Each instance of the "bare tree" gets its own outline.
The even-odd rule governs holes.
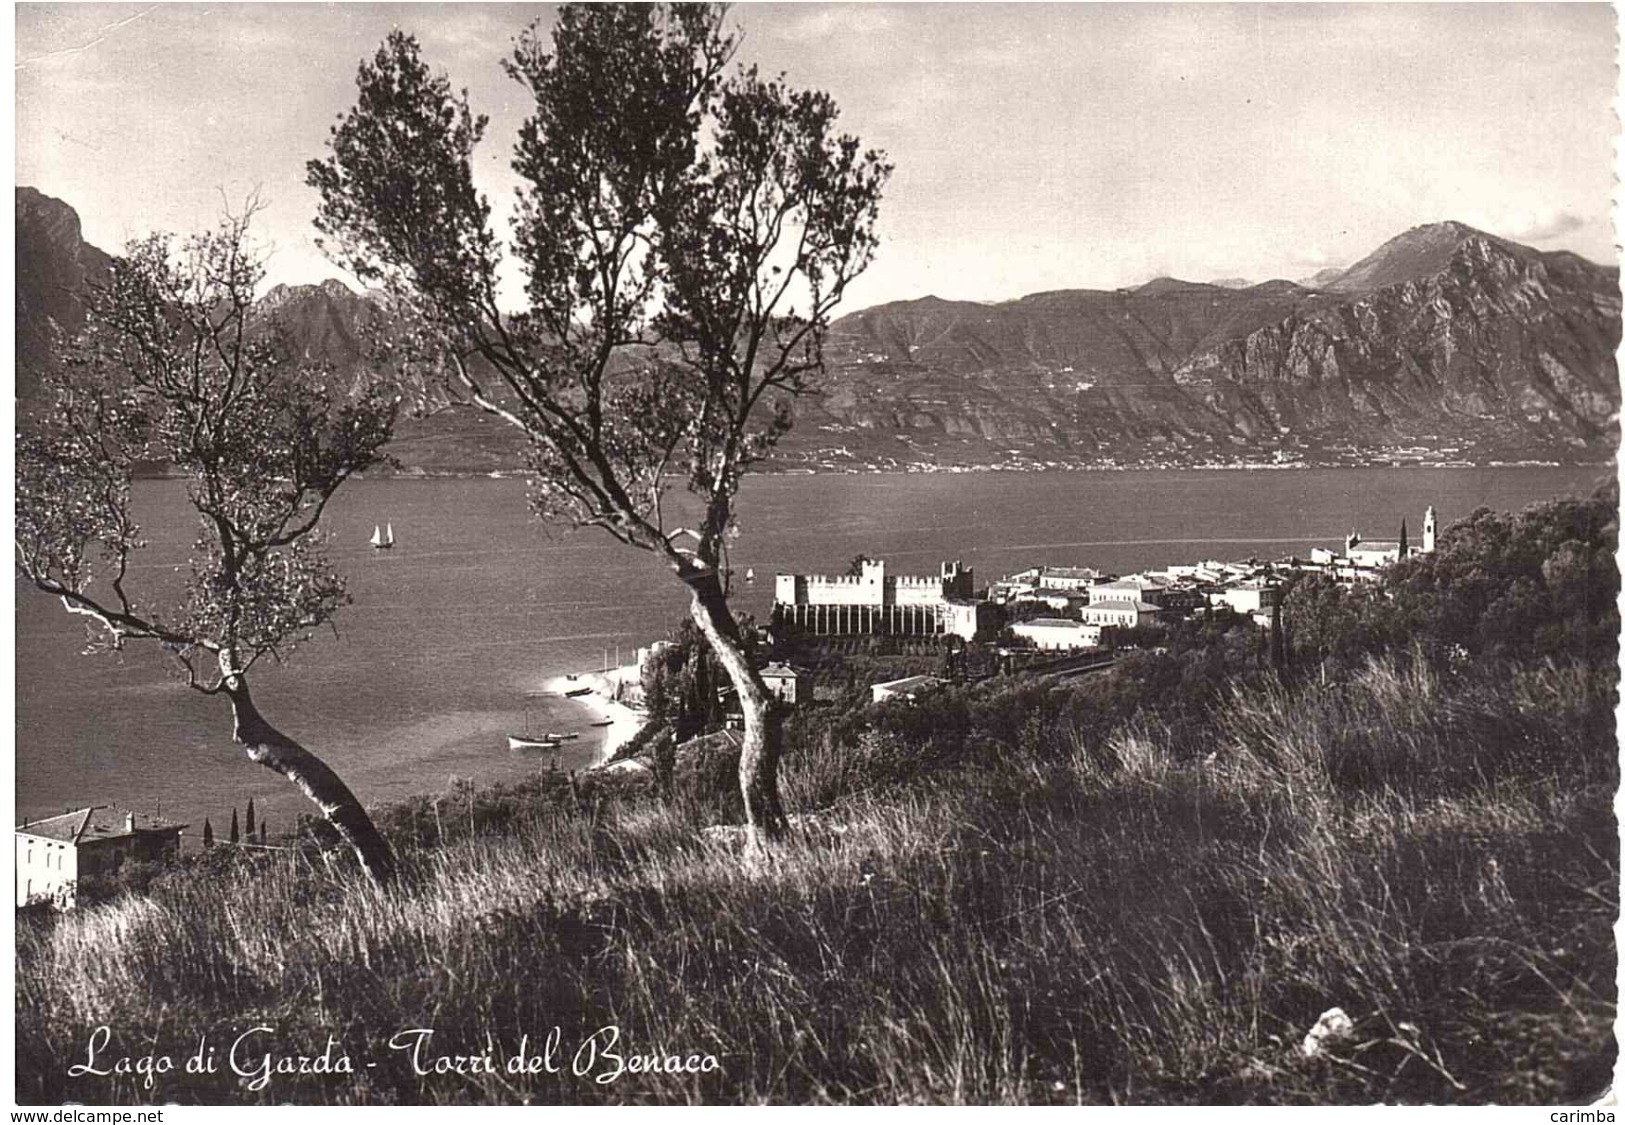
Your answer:
[[[392,852],[351,790],[322,760],[268,723],[252,702],[247,674],[261,658],[283,658],[348,601],[344,583],[324,553],[317,526],[330,499],[348,477],[380,461],[397,413],[397,394],[374,383],[341,390],[329,371],[294,365],[253,296],[264,272],[247,244],[252,202],[242,216],[228,216],[215,231],[180,242],[161,234],[137,241],[112,265],[110,281],[88,293],[88,323],[50,380],[54,407],[17,440],[16,545],[19,570],[29,581],[90,622],[91,651],[122,648],[128,641],[157,641],[190,688],[229,699],[236,738],[251,759],[283,775],[318,805],[373,879],[386,881],[395,869]],[[131,558],[143,545],[132,511],[132,482],[138,466],[156,461],[182,475],[200,524],[185,585],[147,573],[142,590],[132,581]]]
[[[512,248],[525,274],[524,307],[514,312],[499,302],[499,269],[506,251],[490,228],[490,207],[473,185],[470,165],[487,122],[424,63],[415,39],[395,32],[358,71],[359,99],[332,130],[329,157],[308,164],[308,182],[322,193],[318,220],[330,254],[367,281],[383,283],[411,304],[450,365],[457,394],[527,434],[537,513],[603,529],[624,543],[659,555],[691,593],[691,615],[736,688],[745,723],[740,778],[749,823],[771,837],[786,828],[777,788],[779,735],[768,692],[744,652],[726,597],[726,550],[741,475],[767,455],[790,424],[789,402],[820,372],[828,315],[876,250],[874,223],[889,164],[837,130],[832,98],[742,69],[726,74],[736,46],[717,5],[565,5],[547,42],[538,24],[524,31],[505,67],[535,101],[517,142],[513,166],[522,179]],[[699,499],[696,526],[676,529],[663,501],[677,480]]]

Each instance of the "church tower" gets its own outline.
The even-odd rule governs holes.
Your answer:
[[[1436,515],[1434,507],[1430,506],[1426,509],[1424,516],[1421,552],[1426,553],[1434,553],[1436,543]]]

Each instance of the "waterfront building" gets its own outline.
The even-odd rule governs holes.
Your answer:
[[[1101,573],[1091,568],[1081,567],[1061,567],[1041,566],[1036,569],[1036,584],[1039,589],[1052,590],[1085,591],[1101,578]]]
[[[109,806],[92,806],[17,825],[14,835],[17,907],[44,900],[65,909],[74,906],[77,883],[86,878],[111,876],[127,860],[155,862],[178,855],[185,826],[151,814],[139,814]]]
[[[867,635],[928,636],[954,634],[971,641],[989,635],[995,628],[995,609],[988,603],[974,599],[974,570],[957,562],[943,562],[937,576],[920,577],[887,575],[884,561],[865,559],[856,576],[776,575],[774,612],[780,620],[807,633],[822,636]]]

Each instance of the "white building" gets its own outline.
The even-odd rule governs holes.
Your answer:
[[[1101,577],[1100,572],[1091,568],[1077,567],[1053,567],[1046,566],[1037,568],[1036,585],[1041,589],[1052,590],[1085,591]]]
[[[1051,618],[1037,618],[1013,624],[1010,629],[1013,635],[1030,641],[1040,650],[1057,650],[1062,651],[1102,646],[1105,627],[1097,624],[1089,624],[1073,619]]]
[[[18,825],[14,834],[17,907],[44,900],[63,908],[73,907],[78,883],[84,878],[111,876],[127,859],[154,862],[177,855],[185,826],[148,814],[140,814],[107,806],[94,806]]]
[[[760,670],[760,675],[769,692],[782,702],[793,706],[809,697],[810,689],[808,678],[805,672],[786,663],[769,663]]]
[[[1260,614],[1272,608],[1277,604],[1279,593],[1278,587],[1270,583],[1245,582],[1209,593],[1210,603],[1215,606],[1227,606],[1237,614]]]
[[[1106,602],[1137,602],[1160,606],[1167,585],[1156,579],[1142,575],[1132,575],[1123,578],[1092,584],[1089,588],[1090,606]]]
[[[1109,599],[1092,603],[1081,610],[1084,624],[1129,629],[1157,622],[1162,607],[1146,602]]]

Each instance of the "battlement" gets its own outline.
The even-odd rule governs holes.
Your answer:
[[[974,593],[974,572],[957,561],[942,563],[938,576],[887,576],[884,561],[865,559],[859,575],[776,575],[775,580],[775,602],[782,605],[819,604],[881,606],[899,604],[925,604],[972,597]]]

